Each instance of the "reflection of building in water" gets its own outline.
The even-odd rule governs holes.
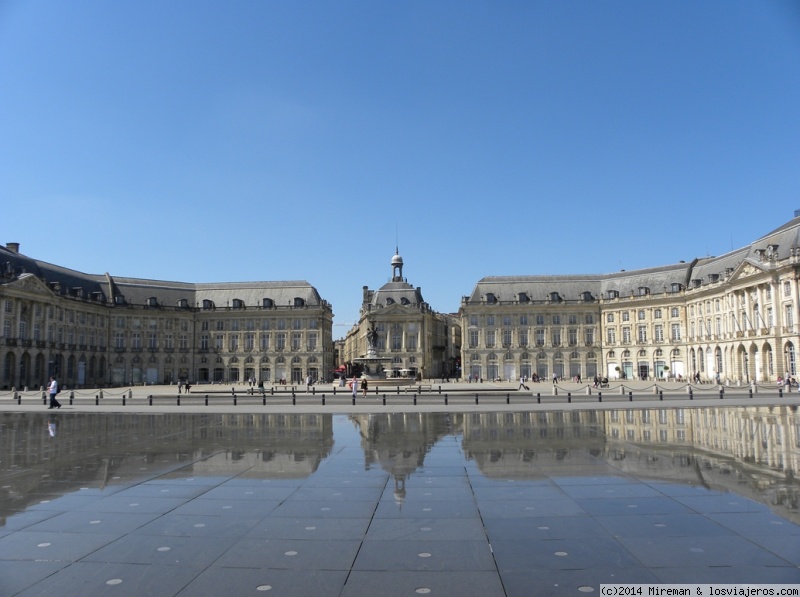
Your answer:
[[[798,512],[800,489],[796,477],[800,461],[800,419],[795,407],[762,407],[683,409],[630,409],[605,412],[607,430],[610,438],[609,455],[620,469],[640,477],[648,476],[685,482],[687,476],[695,483],[718,489],[734,491],[781,508],[781,514],[800,519]]]
[[[0,517],[26,506],[32,493],[40,500],[43,495],[64,493],[79,488],[103,488],[112,483],[114,477],[120,477],[126,482],[145,480],[179,468],[200,475],[234,469],[244,475],[261,478],[302,477],[311,474],[329,453],[333,445],[332,416],[316,414],[239,414],[217,415],[179,414],[148,415],[134,414],[76,414],[52,418],[59,426],[55,439],[48,434],[48,417],[44,414],[7,413],[0,420],[0,449],[3,455],[0,473],[6,480],[0,490]]]
[[[395,499],[400,504],[405,497],[405,479],[423,465],[425,456],[431,448],[442,436],[452,433],[451,415],[435,413],[391,413],[387,414],[353,415],[350,418],[359,429],[362,447],[365,455],[365,467],[369,469],[376,464],[393,477],[395,484]]]
[[[472,413],[464,415],[463,432],[464,449],[467,457],[474,460],[486,477],[512,478],[534,478],[557,474],[560,467],[569,461],[570,474],[580,474],[581,462],[585,460],[587,469],[592,467],[593,455],[601,453],[604,449],[605,439],[602,427],[602,416],[596,411],[552,412]]]

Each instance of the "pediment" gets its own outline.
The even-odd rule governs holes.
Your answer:
[[[731,275],[730,280],[731,283],[751,277],[764,274],[767,270],[759,264],[746,258],[737,267]]]
[[[5,284],[6,288],[12,288],[32,293],[52,296],[52,291],[43,281],[33,274],[29,273],[21,275],[16,279]]]

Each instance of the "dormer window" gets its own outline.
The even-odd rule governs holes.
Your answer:
[[[402,297],[401,300],[401,304],[404,305],[409,305],[410,303],[410,302],[407,297]]]
[[[243,300],[236,298],[234,298],[232,302],[232,308],[235,309],[243,309],[245,308],[245,304]]]
[[[158,305],[158,301],[156,297],[149,297],[146,302],[147,307],[157,307]]]
[[[182,298],[177,301],[177,307],[183,309],[189,308],[188,299]]]
[[[202,309],[205,310],[213,310],[215,307],[213,301],[209,299],[204,299],[202,302]]]
[[[494,304],[498,301],[494,293],[487,293],[485,297],[486,302],[489,304]]]
[[[678,283],[672,283],[671,286],[671,292],[674,293],[680,292],[682,289],[682,284]]]
[[[126,301],[125,302],[125,297],[122,295],[117,295],[114,297],[114,301],[116,305],[124,305]]]
[[[262,307],[265,308],[271,308],[275,305],[273,299],[269,298],[263,298],[262,301]]]
[[[698,288],[701,286],[702,282],[702,280],[700,279],[693,279],[692,282],[692,287],[694,288]]]
[[[550,301],[555,302],[560,302],[561,298],[558,292],[550,292],[549,297]]]
[[[709,281],[712,283],[717,282],[719,279],[719,274],[709,274]]]
[[[645,296],[650,294],[650,289],[647,287],[640,287],[639,286],[638,291],[639,296]]]
[[[607,295],[609,299],[615,299],[619,298],[619,291],[617,290],[607,290]]]
[[[305,301],[303,298],[299,297],[295,297],[294,300],[294,307],[301,307],[305,306]]]
[[[522,292],[518,294],[518,299],[520,303],[526,303],[530,300],[526,292]]]
[[[395,304],[394,298],[388,297],[386,299],[386,305],[390,305]]]
[[[582,300],[585,302],[592,302],[594,299],[591,292],[589,291],[586,291],[582,292]]]

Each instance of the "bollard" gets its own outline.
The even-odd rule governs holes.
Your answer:
[[[70,392],[70,400],[69,404],[72,405],[74,401],[74,398],[75,394],[74,390]]]
[[[152,406],[153,402],[153,396],[151,395],[149,395],[149,405]]]
[[[312,396],[315,395],[315,387],[312,387]]]
[[[205,398],[205,406],[208,406],[208,396],[206,393]]]
[[[442,389],[440,384],[438,387],[438,392],[441,396],[441,391]]]
[[[335,385],[333,388],[333,393],[335,397],[337,389]]]
[[[15,390],[13,393],[13,400],[18,400],[19,396],[18,392]]]
[[[264,395],[262,395],[262,405],[265,406],[266,406],[266,396]]]
[[[632,402],[633,400],[632,391],[629,391],[629,402]]]
[[[18,396],[17,400],[17,404],[20,405],[21,405],[21,396],[22,395]]]
[[[571,403],[571,392],[568,392],[567,396],[568,398],[568,403]]]
[[[662,401],[663,401],[663,391],[659,391],[659,400]]]
[[[356,405],[356,398],[354,395],[352,398],[352,404],[355,405]]]
[[[233,403],[233,405],[236,406],[237,404],[237,398],[234,392]]]
[[[400,389],[398,385],[396,388],[396,392],[399,396],[400,393]]]
[[[122,398],[122,405],[125,406],[126,404],[126,395],[123,391]]]
[[[417,398],[416,394],[414,394],[413,399],[413,405],[417,406]]]
[[[689,399],[692,400],[693,400],[693,392],[691,386],[689,389]]]
[[[296,398],[293,394],[292,399],[292,405],[295,406],[296,404]]]
[[[382,403],[384,407],[386,404],[386,396],[384,393],[382,400]]]
[[[479,399],[478,394],[475,394],[475,404],[478,405],[479,403]]]
[[[722,399],[723,399],[724,395],[724,389],[725,388],[721,387],[719,393],[719,398]]]
[[[782,398],[783,396],[783,390],[784,389],[780,388],[778,390],[778,397]]]
[[[180,394],[177,395],[177,400],[176,405],[179,406],[180,406]]]
[[[602,402],[602,392],[598,392],[598,402]]]
[[[540,404],[541,402],[541,398],[540,393],[537,393],[537,403]]]
[[[506,396],[506,404],[510,404],[510,396],[508,393]]]
[[[43,405],[46,405],[47,403],[46,392],[43,391],[42,394],[42,399]],[[18,402],[19,404],[19,400],[18,398]]]
[[[752,399],[753,397],[753,395],[752,386],[749,390],[749,398]]]
[[[444,399],[444,404],[447,405],[448,405],[448,396],[446,393]]]
[[[322,395],[321,403],[324,407],[326,400],[325,394]]]
[[[97,394],[95,398],[95,405],[98,406],[99,404],[99,394]],[[72,404],[72,401],[70,401],[70,404]]]
[[[270,394],[274,396],[275,387],[273,385],[270,389]]]

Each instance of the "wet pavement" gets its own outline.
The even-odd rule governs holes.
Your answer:
[[[0,596],[85,595],[216,596],[220,595],[385,596],[442,595],[508,596],[600,594],[601,583],[800,583],[800,485],[793,476],[800,462],[800,418],[793,406],[689,408],[656,407],[590,411],[315,414],[311,413],[141,413],[29,412],[0,414]]]

